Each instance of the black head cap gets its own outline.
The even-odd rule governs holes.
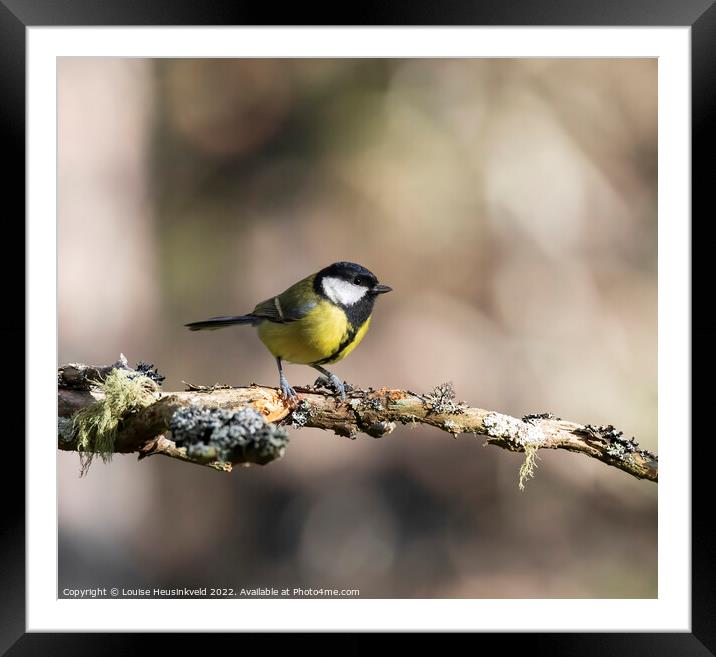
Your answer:
[[[377,277],[370,271],[364,267],[358,264],[349,262],[336,262],[319,271],[315,278],[318,283],[325,277],[333,277],[356,283],[371,288],[378,283]]]
[[[392,290],[389,286],[379,284],[375,275],[363,266],[349,262],[337,262],[319,271],[314,277],[314,289],[316,293],[328,298],[334,303],[343,307],[351,306],[362,307],[369,313],[377,296]],[[336,279],[345,283],[337,288],[335,283],[330,279]],[[330,290],[326,289],[327,279],[331,281]]]

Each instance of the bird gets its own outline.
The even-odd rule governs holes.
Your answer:
[[[248,325],[256,327],[259,338],[275,358],[278,367],[281,396],[290,401],[296,401],[298,396],[287,380],[283,366],[284,362],[308,365],[321,373],[331,385],[341,400],[345,400],[346,384],[323,366],[341,361],[351,353],[364,337],[370,325],[375,302],[379,295],[392,291],[392,287],[379,283],[375,275],[364,266],[351,262],[335,262],[293,284],[283,292],[257,304],[251,313],[245,315],[212,317],[206,320],[185,324],[191,331],[214,330],[236,325]]]

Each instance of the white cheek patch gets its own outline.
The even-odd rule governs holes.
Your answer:
[[[352,283],[335,277],[327,277],[322,280],[323,290],[327,297],[336,304],[345,305],[353,305],[365,296],[367,292],[367,288]]]

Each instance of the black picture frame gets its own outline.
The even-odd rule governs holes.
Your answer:
[[[712,180],[714,135],[716,128],[716,0],[523,0],[519,3],[502,0],[454,0],[450,2],[415,0],[410,3],[366,1],[350,6],[299,3],[278,8],[270,3],[247,3],[236,0],[147,0],[143,3],[127,0],[0,0],[0,132],[6,166],[2,181],[6,231],[20,223],[11,217],[25,216],[25,43],[28,26],[240,25],[245,26],[274,25],[280,15],[281,25],[570,26],[685,26],[691,28],[692,113],[692,216],[702,215],[699,240],[693,240],[698,223],[692,219],[692,249],[705,248],[704,227],[713,221],[713,210],[707,207]],[[709,432],[696,433],[694,423],[692,447],[692,633],[606,633],[484,634],[474,639],[481,648],[493,641],[503,652],[522,651],[530,655],[637,656],[641,657],[716,655],[716,571],[714,567],[714,543],[708,540],[712,513],[708,485],[713,458]],[[24,480],[22,452],[18,449],[0,479],[4,488],[0,562],[1,602],[0,621],[0,653],[14,656],[29,655],[126,655],[136,652],[169,653],[171,634],[79,634],[25,633],[25,516],[20,494]],[[3,344],[25,344],[24,300],[20,285],[6,285],[5,304],[14,301],[10,322],[2,323]],[[699,353],[699,369],[705,372],[714,359],[708,343],[715,330],[703,328],[692,332],[692,353]],[[692,409],[708,408],[710,386],[692,385]],[[6,436],[20,436],[23,414],[18,411],[4,415]],[[206,650],[206,636],[180,634],[184,650]],[[709,281],[708,273],[693,255],[692,276],[694,290]],[[246,649],[247,638],[212,634],[212,651],[216,640],[228,638],[233,650]],[[24,254],[24,234],[21,230],[12,250],[6,247],[4,258]],[[315,647],[315,638],[292,636],[292,650]],[[262,640],[262,650],[271,650],[275,640],[289,638],[250,635],[253,641]],[[347,645],[337,636],[340,651],[360,651],[365,637]],[[25,371],[20,362],[9,366],[12,372]],[[693,303],[693,322],[702,308]],[[20,360],[19,348],[6,355]],[[12,385],[20,389],[19,376],[13,375]],[[423,647],[429,650],[432,639],[425,636]],[[25,271],[20,262],[12,271]]]

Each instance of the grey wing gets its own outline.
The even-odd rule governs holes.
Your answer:
[[[290,304],[286,304],[286,300],[282,304],[281,297],[277,296],[259,303],[250,315],[278,323],[289,323],[300,319],[306,315],[316,305],[315,302],[310,302],[299,305]]]

